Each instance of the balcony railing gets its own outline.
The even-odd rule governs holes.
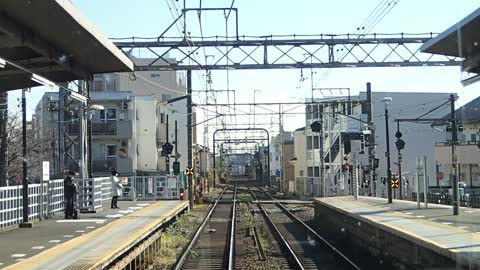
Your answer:
[[[92,134],[95,135],[116,135],[117,123],[113,121],[109,122],[101,123],[92,123]]]
[[[132,125],[131,121],[107,121],[109,122],[92,123],[92,135],[101,136],[117,136],[120,138],[131,138],[132,129]],[[79,123],[70,123],[66,125],[68,133],[78,135],[79,131]]]
[[[130,158],[126,158],[116,157],[118,158],[113,158],[94,160],[92,162],[92,168],[93,172],[110,172],[114,170],[120,171],[118,172],[120,173],[131,173],[133,169],[132,166],[132,159]]]
[[[115,158],[111,158],[113,159],[94,160],[92,162],[92,170],[95,172],[99,172],[112,171],[117,169],[117,159]]]

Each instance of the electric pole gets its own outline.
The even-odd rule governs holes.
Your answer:
[[[192,71],[187,69],[187,168],[193,168],[192,157],[192,146],[193,142],[192,137]],[[193,201],[194,199],[193,194],[194,190],[193,183],[193,175],[189,173],[187,176],[187,180],[189,188],[189,205],[190,209],[193,209]]]
[[[453,184],[453,200],[452,198],[453,206],[453,215],[459,215],[459,187],[457,175],[458,171],[457,166],[457,160],[455,151],[455,147],[457,142],[457,125],[455,111],[455,96],[452,94],[449,99],[450,100],[451,116],[450,123],[451,121],[451,130],[452,134],[451,143],[452,172]]]
[[[372,101],[371,82],[367,82],[366,97],[367,117],[368,127],[371,133],[368,139],[369,174],[370,180],[370,191],[373,196],[376,196],[376,179],[375,156],[375,137],[374,133],[373,114]]]
[[[24,88],[22,90],[21,107],[22,105],[22,147],[23,145],[22,154],[23,158],[22,159],[23,166],[22,193],[22,197],[23,219],[21,225],[20,223],[20,228],[31,228],[33,224],[28,222],[29,210],[28,186],[27,169],[27,134],[26,130],[27,126],[26,109],[26,101],[25,92],[28,90]]]
[[[168,175],[170,172],[170,153],[165,153],[166,171]],[[167,113],[166,115],[166,142],[167,146],[169,142],[169,117]]]
[[[386,183],[387,185],[387,189],[388,203],[392,203],[392,188],[391,183],[390,183],[392,179],[391,174],[390,152],[390,142],[389,135],[388,106],[392,99],[388,97],[386,97],[382,100],[385,104],[385,120],[386,140],[386,148],[387,168],[387,179]]]

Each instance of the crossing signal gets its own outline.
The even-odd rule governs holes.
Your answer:
[[[399,180],[395,179],[394,179],[390,180],[391,189],[392,188],[394,189],[399,188]]]
[[[180,188],[179,196],[180,200],[184,200],[184,189],[182,188]]]

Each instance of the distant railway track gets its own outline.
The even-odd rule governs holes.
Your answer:
[[[199,227],[191,241],[180,257],[174,269],[178,270],[183,269],[233,269],[234,261],[234,254],[236,203],[236,184],[233,190],[227,190],[226,187],[211,206],[208,213]],[[223,203],[222,200],[226,200],[233,203]]]
[[[301,220],[281,203],[272,196],[260,188],[256,191],[249,188],[250,192],[257,202],[257,204],[263,215],[268,225],[288,260],[291,269],[360,269],[357,265],[311,228]],[[276,202],[274,204],[270,203],[269,204],[263,203],[259,200],[259,194],[262,199],[267,198]]]

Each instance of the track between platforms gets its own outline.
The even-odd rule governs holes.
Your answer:
[[[296,216],[282,204],[276,201],[276,199],[266,192],[259,188],[255,190],[249,188],[250,192],[255,199],[267,223],[285,255],[292,269],[360,269],[355,263],[348,258]],[[264,204],[258,201],[257,193],[259,197],[275,200],[275,204]]]
[[[236,187],[232,190],[224,189],[220,195],[211,206],[207,215],[199,227],[191,241],[179,259],[174,269],[178,270],[183,269],[233,269],[235,224],[236,206]],[[224,203],[225,200],[230,203]]]

